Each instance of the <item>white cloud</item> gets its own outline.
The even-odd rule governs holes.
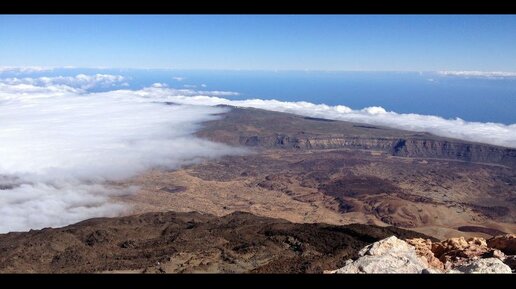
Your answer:
[[[41,88],[48,88],[51,86],[67,86],[78,89],[86,90],[95,87],[107,87],[124,84],[125,79],[122,75],[99,74],[91,75],[79,74],[75,76],[63,76],[43,77],[33,78],[29,77],[21,78],[13,77],[15,78],[5,78],[0,80],[0,83],[11,86],[18,85],[32,85]]]
[[[198,86],[190,84],[186,84],[184,85],[183,86],[183,87],[188,88],[195,88]]]
[[[195,87],[186,87],[181,89],[173,88],[169,88],[167,84],[161,83],[153,83],[150,87],[141,89],[137,91],[139,95],[149,95],[149,92],[161,94],[166,93],[167,95],[182,96],[236,96],[241,95],[237,92],[231,91],[221,91],[213,90],[215,91],[202,90],[198,90],[192,89]],[[127,92],[130,94],[134,91],[119,91],[122,92]],[[161,88],[166,90],[159,90]],[[157,88],[158,90],[153,90]]]
[[[156,88],[161,88],[168,87],[168,85],[164,83],[154,83],[150,86]]]
[[[17,66],[0,66],[0,73],[20,73],[18,74],[24,73],[41,72],[46,71],[50,71],[54,70],[54,67],[33,66],[15,67]]]
[[[175,76],[171,78],[173,79],[180,82],[185,80],[186,78],[185,77]]]
[[[496,72],[476,71],[440,71],[437,73],[443,76],[452,76],[468,78],[484,78],[495,79],[512,78],[516,78],[516,72]]]
[[[135,190],[130,188],[115,188],[105,185],[105,181],[122,180],[151,168],[160,167],[170,169],[202,159],[243,152],[237,149],[198,138],[193,135],[201,122],[213,119],[226,109],[216,107],[185,105],[168,105],[156,102],[150,98],[141,98],[137,93],[121,95],[116,93],[89,93],[63,83],[83,88],[106,83],[119,82],[121,78],[102,75],[89,76],[80,75],[73,78],[67,78],[0,81],[0,217],[0,232],[64,225],[92,217],[117,215],[128,209],[125,205],[110,201],[110,195],[129,194]],[[153,87],[154,90],[166,88]]]
[[[218,91],[214,90],[216,91],[195,91],[194,94],[204,95],[217,96],[236,96],[241,95],[237,92],[229,91]]]
[[[102,216],[109,217],[113,217],[125,212],[129,209],[126,205],[109,201],[108,197],[125,191],[119,191],[111,189],[107,189],[101,185],[90,185],[79,182],[66,181],[61,184],[48,184],[41,182],[32,184],[26,183],[8,190],[0,190],[0,214],[2,217],[2,222],[0,225],[0,232],[17,231],[22,231],[34,228],[41,228],[51,226],[60,226],[80,221],[89,218]],[[126,193],[130,193],[131,189],[127,189]]]

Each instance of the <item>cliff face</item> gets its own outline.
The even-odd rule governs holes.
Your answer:
[[[483,163],[498,164],[514,168],[516,167],[516,149],[465,141],[437,136],[427,133],[406,131],[383,127],[340,121],[332,121],[269,111],[253,109],[232,108],[229,112],[224,114],[220,119],[205,123],[204,129],[197,134],[212,140],[229,144],[256,147],[286,149],[360,149],[381,151],[394,156],[447,159]]]
[[[257,135],[249,136],[240,136],[239,144],[247,146],[257,146],[269,148],[308,149],[337,149],[341,148],[352,149],[361,149],[382,151],[394,156],[428,158],[448,159],[484,163],[500,164],[511,167],[516,167],[516,149],[513,149],[480,144],[429,138],[427,139],[417,137],[397,138],[386,137],[338,136],[317,136],[295,135],[277,134],[275,135],[261,136]]]
[[[478,144],[463,143],[459,142],[412,139],[399,139],[394,143],[392,151],[393,155],[413,157],[422,157],[439,158],[452,159],[475,162],[500,164],[512,167],[516,167],[516,150],[514,149]]]

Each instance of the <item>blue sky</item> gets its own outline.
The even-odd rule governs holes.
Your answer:
[[[0,66],[51,66],[161,68],[195,69],[336,70],[381,70],[416,71],[447,70],[516,71],[516,15],[498,15],[494,16],[478,15],[449,16],[437,15],[414,16],[391,15],[307,15],[303,16],[275,15],[234,16],[226,15],[178,15],[120,16],[98,15],[64,16],[0,15]]]

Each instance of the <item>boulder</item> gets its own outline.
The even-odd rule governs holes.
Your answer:
[[[392,236],[369,245],[363,248],[359,253],[359,258],[356,260],[350,260],[346,261],[345,266],[339,269],[331,271],[327,271],[324,273],[424,273],[433,273],[437,271],[429,267],[425,259],[419,258],[414,247],[404,241]]]

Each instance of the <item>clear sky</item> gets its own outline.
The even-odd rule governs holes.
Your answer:
[[[405,71],[458,70],[516,71],[516,15],[483,16],[479,15],[448,16],[438,15],[413,16],[393,15],[311,15],[301,16],[277,15],[221,16],[209,15],[87,16],[66,16],[50,15],[46,16],[0,15],[0,66],[51,66],[161,68],[196,69],[230,69],[359,70],[401,70]]]

